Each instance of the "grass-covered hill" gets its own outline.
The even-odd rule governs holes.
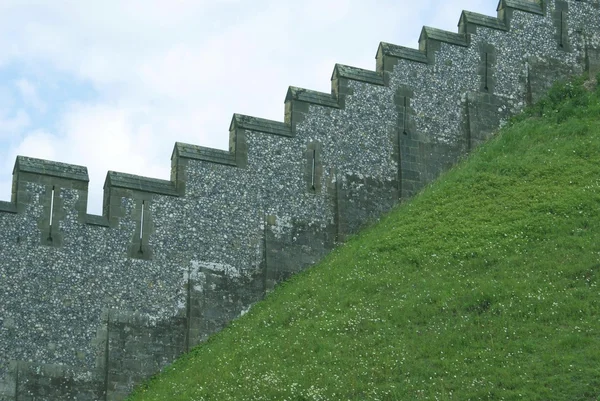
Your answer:
[[[554,88],[545,100],[515,119],[494,138],[408,203],[403,204],[331,254],[321,263],[280,286],[244,316],[181,359],[135,392],[131,400],[575,400],[600,400],[600,89],[583,78]]]

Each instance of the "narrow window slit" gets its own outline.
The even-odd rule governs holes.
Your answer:
[[[53,216],[54,202],[55,190],[55,186],[53,186],[51,192],[51,201],[49,217],[49,233],[48,240],[51,241],[53,240],[52,236]]]
[[[139,251],[138,251],[141,255],[143,252],[142,246],[143,240],[144,217],[145,205],[145,201],[142,201],[141,210],[140,226],[139,239],[140,242],[139,247]]]
[[[563,20],[563,12],[560,12],[560,34],[559,32],[560,40],[559,45],[562,49],[564,47],[563,38],[564,21]]]
[[[404,105],[403,124],[403,134],[405,135],[409,134],[407,132],[407,121],[408,115],[407,117],[408,109],[408,98],[406,97],[404,97]]]
[[[484,74],[485,85],[484,89],[487,91],[489,90],[488,85],[488,52],[486,52],[485,55],[485,76]]]
[[[312,190],[315,190],[316,189],[315,184],[316,164],[316,149],[313,149],[312,156],[312,167],[311,182],[311,186]]]

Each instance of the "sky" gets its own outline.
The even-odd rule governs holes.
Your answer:
[[[336,62],[375,71],[375,55],[380,41],[416,48],[423,24],[455,32],[462,9],[496,16],[497,0],[371,0],[101,0],[0,0],[0,200],[9,201],[15,156],[21,155],[87,166],[90,179],[88,213],[100,214],[104,181],[108,170],[169,180],[171,152],[176,141],[227,150],[230,122],[234,112],[283,122],[284,100],[289,85],[330,93],[330,77]]]

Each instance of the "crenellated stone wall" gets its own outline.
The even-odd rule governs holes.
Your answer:
[[[510,116],[537,99],[557,80],[586,71],[597,73],[600,68],[600,0],[545,1],[542,5],[522,0],[500,0],[497,18],[463,11],[456,33],[424,27],[416,50],[381,42],[376,55],[376,72],[337,64],[333,70],[331,94],[290,87],[286,96],[283,123],[234,114],[230,127],[230,151],[224,151],[176,142],[173,152],[171,180],[161,180],[110,171],[106,177],[102,217],[86,214],[88,179],[86,167],[18,156],[15,165],[11,200],[0,205],[0,400],[123,400],[132,388],[241,314],[281,281],[318,261],[338,244],[402,200],[412,196],[490,136]]]

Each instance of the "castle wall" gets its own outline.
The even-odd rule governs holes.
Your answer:
[[[381,43],[377,53],[376,72],[336,64],[332,77],[332,94],[290,87],[287,93],[283,123],[234,114],[230,128],[230,151],[223,151],[179,143],[174,144],[171,180],[159,180],[110,171],[106,177],[103,216],[86,215],[88,176],[85,167],[18,156],[15,166],[11,201],[0,203],[0,319],[0,400],[123,400],[133,386],[154,373],[243,313],[278,283],[318,261],[335,246],[404,199],[408,199],[492,135],[504,120],[541,96],[554,81],[585,71],[600,71],[600,4],[598,0],[549,2],[543,6],[521,0],[501,0],[497,19],[463,11],[457,34],[424,27],[417,50]]]

